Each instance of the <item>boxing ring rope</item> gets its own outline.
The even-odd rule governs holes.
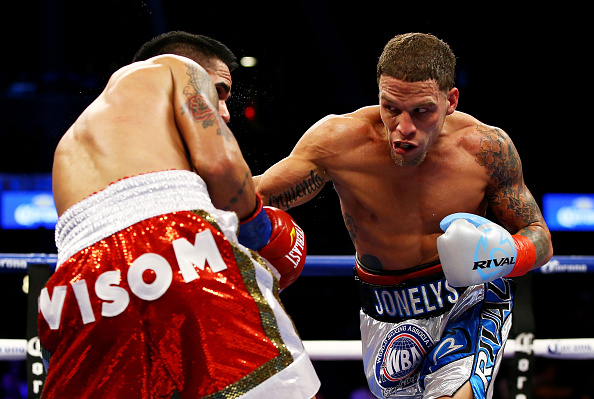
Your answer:
[[[577,360],[594,359],[594,339],[534,339],[532,345],[528,347],[523,343],[516,340],[509,340],[504,351],[504,358],[511,358],[518,352],[532,351],[533,356],[552,359]],[[329,361],[362,360],[361,341],[357,340],[338,340],[334,341],[324,340],[305,340],[304,345],[312,360],[321,361]],[[0,339],[0,360],[13,361],[25,360],[28,351],[38,351],[37,343],[32,343],[30,348],[26,339]]]
[[[594,359],[594,338],[570,339],[534,339],[526,340],[521,336],[514,340],[510,339],[505,348],[504,357],[512,357],[519,352],[527,353],[537,357],[560,359]],[[360,340],[339,341],[323,340],[325,341],[307,340],[303,344],[313,360],[327,361],[338,360],[362,360]],[[307,257],[302,276],[353,276],[354,256],[330,255],[311,255]],[[532,272],[542,274],[558,274],[562,273],[581,274],[594,272],[594,256],[554,256],[551,261],[542,267]],[[58,256],[54,254],[0,254],[0,273],[14,272],[26,274],[29,264],[47,264],[54,270]],[[0,361],[25,360],[28,351],[38,352],[38,342],[28,342],[24,339],[0,339]]]

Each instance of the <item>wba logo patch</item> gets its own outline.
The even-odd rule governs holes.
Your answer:
[[[414,324],[408,323],[403,323],[394,328],[389,332],[384,340],[376,358],[375,365],[375,377],[378,384],[384,390],[384,396],[388,396],[392,393],[396,391],[416,383],[419,377],[420,367],[428,352],[434,346],[434,342],[426,330]]]

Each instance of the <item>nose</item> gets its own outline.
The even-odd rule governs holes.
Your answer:
[[[416,127],[412,119],[411,115],[407,112],[403,112],[398,116],[398,120],[396,128],[397,131],[404,136],[410,136],[416,132]]]
[[[219,103],[219,114],[224,121],[225,123],[229,123],[230,119],[230,113],[227,106],[226,102],[224,100],[220,100]]]

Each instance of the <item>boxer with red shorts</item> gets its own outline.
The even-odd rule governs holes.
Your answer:
[[[132,63],[119,69],[110,78],[103,92],[91,103],[66,132],[56,148],[52,172],[54,198],[59,218],[56,228],[58,268],[40,294],[38,328],[48,371],[42,394],[43,398],[123,398],[127,399],[178,398],[280,398],[311,399],[316,393],[320,383],[292,322],[280,302],[278,293],[300,275],[306,256],[305,234],[286,212],[265,206],[255,192],[251,172],[227,123],[231,119],[226,104],[232,85],[231,72],[237,65],[235,55],[221,43],[208,37],[175,31],[160,35],[141,46]]]
[[[146,174],[121,180],[75,205],[61,216],[55,231],[59,252],[58,268],[41,294],[39,320],[40,336],[44,349],[52,354],[43,397],[110,398],[146,398],[169,397],[175,388],[183,398],[301,398],[314,396],[319,384],[313,368],[290,319],[279,302],[277,281],[260,257],[237,242],[236,233],[238,223],[236,214],[215,209],[209,199],[205,184],[197,174],[186,171],[167,171]]]

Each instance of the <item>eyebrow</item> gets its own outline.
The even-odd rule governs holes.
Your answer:
[[[430,100],[417,104],[416,108],[421,108],[431,106],[435,106],[437,104],[436,102],[432,100]]]
[[[437,104],[435,101],[431,100],[425,100],[427,101],[423,101],[417,104],[415,104],[415,108],[421,108],[431,106],[433,106]],[[393,104],[396,102],[387,97],[383,94],[381,94],[380,97],[381,100],[384,100],[392,104]]]

